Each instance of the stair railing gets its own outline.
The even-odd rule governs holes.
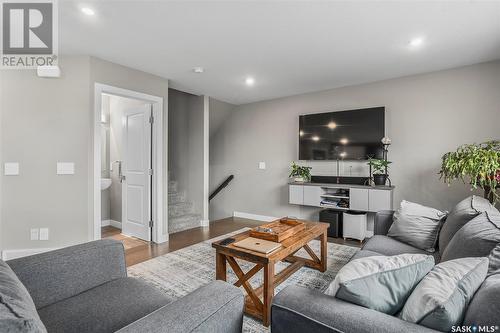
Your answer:
[[[217,189],[213,191],[211,195],[209,197],[209,201],[210,201],[223,189],[228,186],[229,183],[234,179],[234,175],[231,175],[226,178],[226,179]]]

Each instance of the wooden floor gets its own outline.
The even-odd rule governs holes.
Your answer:
[[[211,222],[209,227],[199,227],[176,233],[170,234],[168,242],[161,244],[156,244],[151,242],[147,242],[134,237],[125,236],[121,234],[121,230],[110,226],[102,227],[102,238],[109,238],[119,240],[123,242],[125,249],[127,267],[150,259],[200,242],[205,240],[223,235],[240,229],[246,227],[255,227],[264,223],[259,221],[234,217],[224,219]],[[359,241],[352,241],[335,238],[328,238],[328,242],[360,247]]]

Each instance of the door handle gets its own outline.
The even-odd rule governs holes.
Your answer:
[[[122,175],[120,176],[119,177],[120,183],[123,183],[126,179],[127,178],[123,175]]]

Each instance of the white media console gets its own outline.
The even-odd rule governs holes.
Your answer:
[[[393,186],[371,186],[343,184],[319,183],[305,183],[293,182],[289,184],[289,203],[291,204],[343,210],[350,210],[368,212],[377,212],[383,210],[393,210]],[[334,203],[342,203],[340,207]]]

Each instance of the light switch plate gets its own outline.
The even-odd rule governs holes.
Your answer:
[[[60,175],[71,175],[75,174],[75,167],[74,163],[70,162],[57,162],[57,174]]]
[[[259,169],[263,170],[266,169],[266,163],[264,162],[259,162]]]
[[[19,163],[15,162],[8,162],[4,164],[4,175],[9,176],[19,175]]]
[[[40,228],[39,233],[39,239],[42,240],[49,240],[49,229],[47,228]]]
[[[30,240],[39,240],[39,229],[37,228],[32,228],[30,231]]]

